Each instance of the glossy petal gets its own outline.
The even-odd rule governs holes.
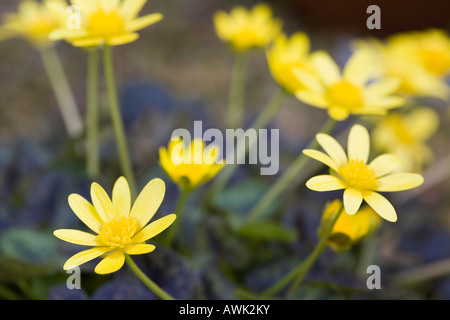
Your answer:
[[[133,19],[138,16],[139,13],[147,2],[147,0],[124,0],[120,9],[124,18],[129,19]]]
[[[134,243],[138,243],[143,242],[157,235],[166,229],[174,222],[176,218],[176,214],[170,214],[153,222],[144,228],[133,237],[132,240]]]
[[[329,54],[323,51],[319,51],[312,54],[311,58],[315,68],[323,81],[328,85],[330,85],[340,80],[340,76],[341,77],[339,68],[330,56]]]
[[[128,245],[125,250],[127,254],[132,255],[144,254],[149,253],[155,250],[156,247],[154,245],[148,244],[130,244],[132,245]]]
[[[344,184],[340,179],[334,176],[328,175],[321,175],[313,177],[306,182],[306,186],[310,189],[316,191],[331,191],[336,190],[345,189],[346,186]]]
[[[79,219],[87,226],[92,230],[97,233],[100,231],[101,226],[103,222],[96,210],[94,206],[81,196],[77,194],[71,194],[68,198],[68,202],[70,207]]]
[[[338,170],[338,166],[337,165],[329,156],[322,152],[316,150],[310,149],[306,149],[302,152],[306,155],[316,160],[321,162],[331,168],[336,171]]]
[[[345,211],[350,215],[352,215],[356,213],[359,209],[361,205],[363,198],[362,193],[359,191],[352,188],[349,188],[345,189],[343,197],[344,201]]]
[[[76,254],[67,260],[63,267],[64,270],[68,270],[94,259],[112,250],[110,247],[97,247],[82,251]]]
[[[107,39],[106,42],[108,45],[112,46],[116,46],[125,44],[130,43],[138,39],[139,38],[139,34],[135,33],[123,33],[125,34],[118,35]]]
[[[364,199],[373,210],[379,214],[382,218],[391,222],[395,222],[397,219],[397,215],[395,209],[389,201],[383,196],[376,192],[364,192],[363,197]]]
[[[140,224],[141,228],[145,226],[150,220],[156,212],[160,206],[163,200],[165,192],[165,185],[164,181],[158,178],[154,178],[144,188],[136,200],[131,210],[130,216],[135,218]]]
[[[361,86],[365,84],[372,78],[375,76],[377,71],[373,62],[374,60],[373,55],[366,50],[358,50],[352,54],[345,66],[343,70],[343,77],[356,85],[360,85]]]
[[[127,181],[124,177],[120,177],[116,182],[113,188],[112,195],[112,203],[120,217],[124,216],[126,217],[129,215],[131,207],[131,198],[130,189]]]
[[[131,32],[137,31],[156,23],[163,19],[163,15],[159,13],[153,13],[155,14],[150,14],[133,20],[127,23],[126,27],[126,31]]]
[[[367,161],[369,156],[370,146],[370,139],[369,134],[366,128],[360,125],[354,125],[351,129],[348,138],[348,155],[349,159],[357,159],[362,160],[365,164]]]
[[[392,172],[397,168],[399,167],[401,163],[401,159],[397,155],[391,154],[382,154],[370,162],[369,167],[375,171],[376,178],[377,177],[381,177]]]
[[[103,260],[99,262],[95,268],[95,272],[98,274],[107,274],[115,272],[119,270],[123,265],[125,261],[125,257],[124,253],[122,249],[116,249],[111,253],[106,256]]]
[[[91,246],[96,246],[98,245],[97,236],[96,236],[92,234],[77,230],[69,229],[60,229],[54,231],[53,234],[60,239],[64,241],[80,245]]]
[[[317,140],[320,145],[326,152],[336,164],[338,166],[347,163],[347,156],[345,152],[339,143],[332,137],[326,134],[325,134],[320,133],[315,136]]]
[[[108,222],[114,218],[118,216],[117,212],[110,199],[108,195],[102,187],[98,184],[94,182],[91,186],[91,196],[93,204],[97,212],[101,218],[104,222]]]
[[[401,191],[414,188],[419,186],[425,181],[421,175],[413,173],[397,173],[390,175],[378,179],[379,185],[376,191],[387,192]]]

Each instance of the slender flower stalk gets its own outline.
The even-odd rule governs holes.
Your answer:
[[[250,211],[247,217],[247,222],[254,221],[257,219],[263,214],[265,209],[276,199],[285,191],[290,184],[299,174],[308,162],[310,160],[302,152],[299,155],[284,173],[272,186],[260,199]],[[332,118],[329,118],[320,131],[330,133],[333,129],[336,123]],[[318,143],[313,139],[308,145],[307,149],[314,148],[318,148]]]
[[[286,99],[289,95],[289,93],[283,89],[281,87],[269,101],[250,127],[255,130],[259,130],[266,127],[269,122],[271,121]],[[233,164],[227,164],[214,182],[210,190],[210,200],[223,189],[226,185],[233,174],[236,170],[238,165],[236,164],[241,162],[237,161]],[[245,157],[251,148],[251,144],[246,144],[244,153],[241,157]],[[241,149],[238,143],[235,149]]]
[[[333,228],[341,213],[343,212],[344,208],[343,204],[341,204],[340,208],[335,212],[333,217],[329,219],[329,224],[325,231],[320,236],[320,240],[314,249],[306,259],[301,262],[301,263],[285,276],[269,288],[263,292],[263,296],[269,297],[274,295],[284,288],[290,283],[295,280],[295,281],[291,286],[288,292],[289,293],[293,292],[300,285],[304,278],[315,262],[320,256],[326,248],[329,236]]]
[[[184,212],[184,208],[188,197],[191,191],[184,188],[178,188],[180,189],[180,193],[177,202],[175,210],[175,214],[176,214],[178,219],[174,221],[173,225],[172,226],[168,231],[166,234],[166,238],[163,240],[165,245],[169,247],[171,246],[174,240],[177,233],[182,216]]]
[[[128,265],[130,268],[134,273],[151,291],[161,299],[164,300],[175,300],[173,297],[166,292],[149,278],[145,274],[136,264],[132,258],[127,254],[125,256],[125,260]]]
[[[242,126],[244,115],[245,86],[248,61],[248,54],[245,52],[236,52],[234,55],[234,63],[232,71],[230,87],[229,101],[228,120],[228,128],[239,128]]]
[[[87,140],[87,172],[89,177],[95,178],[99,175],[100,171],[99,148],[99,144],[98,140],[99,130],[98,115],[99,113],[98,96],[99,60],[99,51],[96,47],[88,51],[88,61],[87,84],[87,94],[86,105],[87,111],[86,115],[87,133],[86,132]]]
[[[40,48],[39,47],[44,67],[49,79],[51,85],[66,128],[69,136],[72,138],[76,138],[80,136],[84,129],[82,120],[80,115],[67,78],[64,69],[57,53],[53,45],[48,45]]]
[[[131,195],[134,200],[136,197],[136,182],[130,158],[123,122],[118,101],[112,58],[112,51],[110,46],[105,45],[103,50],[104,56],[104,69],[109,101],[110,113],[113,124],[119,156],[120,165],[124,175],[130,184]]]

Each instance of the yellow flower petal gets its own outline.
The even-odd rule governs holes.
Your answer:
[[[392,172],[401,164],[401,160],[397,155],[391,154],[382,154],[370,162],[369,167],[375,171],[375,173],[376,177],[380,177]]]
[[[322,93],[323,91],[323,86],[320,81],[319,79],[318,79],[310,73],[303,69],[298,67],[292,69],[292,72],[299,82],[301,82],[304,87],[309,91],[315,92],[318,93]],[[298,91],[298,93],[300,93],[304,90],[300,90],[302,91]],[[324,99],[325,104],[327,104],[326,100]]]
[[[295,93],[296,98],[306,104],[320,108],[324,109],[328,107],[327,101],[326,100],[322,94],[316,92],[310,91],[299,91]]]
[[[123,216],[128,217],[131,207],[131,196],[129,186],[127,180],[123,177],[119,177],[115,184],[113,188],[112,195],[112,203],[118,213],[119,217]]]
[[[167,228],[174,222],[176,218],[176,214],[170,214],[153,222],[144,228],[137,234],[132,238],[132,242],[135,243],[143,242],[157,235],[163,231]]]
[[[165,185],[164,181],[158,178],[154,178],[144,188],[139,195],[134,204],[130,212],[130,216],[135,218],[140,224],[141,228],[145,226],[150,220],[156,212],[160,206],[163,200],[165,192]]]
[[[163,19],[163,15],[159,13],[153,13],[155,14],[151,14],[137,18],[127,23],[126,27],[126,31],[131,32],[137,31],[156,23]]]
[[[149,253],[155,250],[156,247],[154,245],[148,244],[131,244],[126,247],[125,252],[130,255],[144,254]]]
[[[115,272],[119,270],[123,265],[125,261],[125,257],[124,253],[122,249],[117,249],[112,252],[113,253],[108,254],[104,259],[97,264],[94,271],[98,274],[107,274]]]
[[[328,175],[321,175],[313,177],[306,182],[306,186],[310,189],[316,191],[331,191],[336,190],[345,189],[346,186],[344,184],[340,179],[334,176]]]
[[[68,270],[78,266],[96,258],[112,250],[111,249],[110,247],[96,247],[86,250],[82,251],[76,254],[67,260],[63,267],[64,270]]]
[[[147,2],[147,0],[123,0],[121,8],[120,6],[120,10],[125,19],[133,19],[138,16],[139,13]]]
[[[323,51],[319,51],[312,54],[311,57],[314,66],[320,76],[322,80],[325,84],[330,85],[340,80],[341,77],[339,68],[337,65],[329,55],[329,54]]]
[[[376,70],[374,62],[374,56],[368,50],[364,50],[360,49],[353,53],[345,65],[343,72],[343,77],[351,82],[356,85],[364,85],[372,78],[376,75]]]
[[[370,143],[370,139],[368,131],[366,128],[360,125],[354,125],[351,129],[348,138],[348,155],[349,159],[357,159],[361,160],[365,163],[367,162],[369,155]]]
[[[101,226],[103,222],[93,205],[81,196],[77,194],[71,194],[68,198],[68,202],[71,209],[82,222],[92,230],[97,233],[100,231]]]
[[[345,152],[339,143],[332,137],[326,134],[320,133],[315,136],[317,140],[320,145],[326,152],[336,164],[338,166],[347,163],[347,156]]]
[[[417,187],[425,181],[421,175],[413,173],[397,173],[390,175],[378,179],[379,185],[377,191],[385,192],[389,192],[400,191],[411,189]]]
[[[96,210],[103,222],[108,222],[114,218],[114,217],[118,217],[117,211],[113,205],[108,195],[105,191],[99,184],[94,182],[91,186],[91,194],[92,202]]]
[[[389,95],[397,90],[401,83],[400,79],[394,78],[386,78],[381,80],[380,80],[373,83],[367,86],[364,91],[364,96],[369,99],[372,98],[377,98],[377,97]]]
[[[345,120],[349,117],[350,113],[348,109],[344,107],[335,105],[330,107],[329,106],[328,112],[329,116],[333,119],[337,121],[341,121]]]
[[[106,42],[108,45],[112,46],[116,46],[125,44],[130,43],[138,39],[139,38],[139,34],[135,33],[126,33],[124,34],[118,35],[107,39]]]
[[[302,152],[306,155],[316,160],[321,162],[331,168],[336,171],[338,170],[338,167],[336,163],[327,155],[322,152],[316,150],[310,149],[306,149]]]
[[[361,205],[363,198],[362,193],[359,191],[352,188],[348,188],[346,189],[345,189],[343,197],[345,210],[349,215],[352,215],[356,213],[359,209]]]
[[[93,47],[98,46],[104,44],[104,40],[103,38],[99,38],[96,37],[92,38],[85,38],[70,40],[69,38],[68,41],[70,41],[73,46],[78,47]]]
[[[60,239],[64,241],[80,245],[91,246],[96,246],[98,245],[97,236],[96,236],[92,234],[77,230],[67,229],[60,229],[54,231],[53,234]]]
[[[397,219],[397,215],[395,209],[389,201],[384,197],[376,192],[372,192],[368,191],[363,193],[363,197],[370,207],[376,212],[384,219],[391,222],[395,222]]]
[[[397,96],[390,96],[388,97],[383,97],[376,99],[372,100],[368,100],[365,107],[370,108],[379,108],[390,109],[399,107],[404,105],[406,103],[405,102],[404,98]]]

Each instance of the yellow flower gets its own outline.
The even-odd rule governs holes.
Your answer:
[[[17,13],[9,13],[4,16],[5,23],[0,27],[0,40],[16,37],[20,37],[24,38],[37,47],[42,47],[50,44],[49,34],[54,30],[61,27],[66,23],[67,15],[66,16],[67,3],[62,0],[44,0],[42,3],[34,0],[25,0],[20,2]]]
[[[353,245],[372,232],[381,224],[381,218],[369,206],[363,206],[357,213],[350,215],[344,212],[338,217],[328,238],[328,245],[337,251],[343,251],[348,249]],[[326,206],[324,211],[319,229],[319,233],[326,228],[332,217],[332,216],[338,212],[342,204],[341,200],[334,200]]]
[[[266,55],[269,67],[273,77],[278,83],[282,87],[287,91],[293,93],[305,89],[305,87],[298,77],[297,78],[293,70],[300,69],[305,70],[308,72],[313,72],[309,60],[309,56],[310,42],[308,36],[304,33],[298,32],[294,34],[289,38],[283,33],[278,35],[271,46],[266,51]]]
[[[394,78],[389,78],[377,79],[378,73],[373,62],[373,55],[367,50],[360,49],[354,52],[347,62],[341,73],[340,69],[330,56],[326,52],[320,51],[316,52],[311,55],[311,59],[318,76],[315,77],[301,69],[296,69],[296,75],[299,79],[305,85],[306,89],[296,92],[296,97],[304,103],[320,108],[327,109],[331,118],[338,121],[345,120],[350,114],[379,115],[385,115],[389,109],[404,105],[404,99],[398,96],[393,95],[400,84],[399,80]]]
[[[205,148],[205,142],[201,139],[197,138],[192,140],[191,144],[186,146],[183,141],[171,140],[167,149],[163,147],[159,148],[160,162],[161,166],[173,181],[185,190],[192,190],[214,178],[219,171],[224,165],[223,163],[218,163],[219,151],[218,147],[211,145]]]
[[[431,96],[443,99],[447,99],[450,93],[449,87],[445,81],[446,77],[450,74],[450,37],[445,31],[437,29],[431,29],[423,31],[399,33],[387,38],[384,42],[373,41],[359,44],[377,55],[380,68],[385,75],[389,77],[395,77],[401,80],[401,85],[398,91],[403,94],[408,95]]]
[[[424,107],[418,107],[405,114],[399,113],[391,113],[379,120],[376,124],[373,130],[372,140],[375,148],[379,151],[392,153],[397,155],[402,159],[401,169],[404,170],[420,172],[425,164],[429,163],[432,158],[432,150],[426,145],[426,141],[437,131],[439,124],[439,117],[433,109]]]
[[[141,17],[137,17],[140,11],[148,0],[72,0],[71,3],[79,7],[81,16],[81,22],[80,29],[76,29],[62,28],[51,33],[51,39],[63,39],[71,43],[75,46],[84,47],[98,46],[105,44],[112,46],[121,45],[135,41],[139,36],[137,31],[158,22],[163,18],[162,14],[158,13],[149,14]]]
[[[406,190],[417,187],[423,183],[423,176],[413,173],[397,173],[391,174],[401,162],[397,155],[389,154],[382,154],[367,164],[370,150],[370,138],[367,129],[360,125],[355,125],[351,128],[348,138],[348,149],[346,154],[340,144],[332,137],[326,134],[320,133],[316,135],[317,141],[327,154],[316,150],[307,149],[303,151],[304,154],[325,164],[332,169],[332,174],[315,176],[307,181],[306,185],[309,189],[317,191],[328,191],[345,189],[343,196],[345,211],[351,215],[356,213],[364,200],[384,219],[393,222],[397,221],[397,214],[391,203],[378,192],[390,192]]]
[[[219,11],[214,15],[213,19],[217,35],[222,40],[230,43],[237,51],[246,51],[255,47],[262,47],[267,46],[280,31],[282,26],[280,20],[272,18],[272,10],[267,4],[257,4],[250,11],[241,6],[234,7],[229,14],[223,11]]]
[[[156,249],[154,245],[144,243],[149,239],[163,231],[174,222],[176,215],[170,214],[149,224],[148,223],[157,211],[164,197],[165,191],[165,185],[163,181],[157,178],[150,181],[144,188],[132,206],[129,186],[125,178],[121,177],[115,183],[112,193],[112,201],[100,185],[93,183],[91,187],[91,196],[93,205],[78,194],[71,194],[68,199],[71,208],[81,221],[98,235],[77,230],[67,229],[60,229],[53,232],[55,236],[65,241],[79,245],[90,246],[94,248],[79,252],[67,260],[63,267],[66,271],[98,257],[106,255],[96,267],[95,272],[99,274],[108,274],[118,270],[124,265],[125,254],[132,255],[149,253]]]

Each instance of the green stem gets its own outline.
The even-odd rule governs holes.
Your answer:
[[[167,293],[149,278],[146,276],[129,255],[125,255],[125,258],[127,263],[130,268],[141,281],[156,295],[161,299],[164,300],[175,300],[174,298]]]
[[[280,108],[288,96],[288,93],[282,89],[276,92],[252,124],[250,128],[257,130],[265,128]],[[237,162],[231,164],[227,164],[221,171],[218,176],[215,180],[210,190],[210,197],[211,199],[221,191],[225,186],[236,170],[238,166],[239,161],[235,161]],[[249,144],[246,144],[244,153],[242,156],[246,156],[251,147]],[[239,149],[240,141],[234,151]]]
[[[297,177],[309,160],[309,158],[301,152],[296,159],[284,173],[259,201],[255,205],[252,209],[247,217],[247,221],[253,221],[259,218],[263,214],[265,209],[276,199],[277,199],[295,178]],[[330,133],[335,125],[335,121],[330,118],[328,120],[320,131],[320,132],[325,133]],[[312,139],[306,149],[314,149],[318,147],[317,139]]]
[[[183,214],[186,201],[190,192],[184,188],[180,188],[180,194],[177,201],[176,207],[175,209],[176,219],[169,229],[168,229],[166,233],[165,244],[167,246],[171,246],[179,227],[180,222]]]
[[[128,147],[125,132],[119,105],[115,81],[112,57],[112,51],[110,46],[105,45],[103,50],[104,54],[104,66],[106,83],[108,94],[111,117],[113,124],[119,156],[120,163],[122,171],[130,186],[131,194],[133,199],[136,199],[136,183],[129,155]]]
[[[83,122],[75,102],[70,85],[65,73],[57,52],[54,47],[51,45],[40,49],[41,56],[45,70],[49,79],[51,85],[64,123],[69,136],[72,138],[78,138],[83,132]]]
[[[245,84],[247,69],[248,58],[246,53],[236,53],[231,78],[229,98],[228,123],[229,128],[238,128],[242,126],[244,114],[243,108],[245,92]]]
[[[295,281],[290,288],[288,293],[293,292],[302,282],[304,278],[320,255],[321,255],[327,246],[327,241],[332,230],[337,220],[342,212],[344,208],[343,203],[340,208],[329,221],[328,227],[323,234],[320,235],[320,240],[311,254],[304,260],[295,268],[284,277],[268,289],[264,291],[263,296],[271,296],[277,293],[285,287],[292,281],[295,279]]]
[[[89,177],[94,178],[98,177],[100,172],[99,149],[99,144],[98,140],[99,132],[98,113],[99,115],[98,94],[99,64],[99,53],[97,48],[95,49],[91,49],[88,53],[87,89],[87,94],[86,105],[87,111],[86,115],[87,131],[87,172]]]

